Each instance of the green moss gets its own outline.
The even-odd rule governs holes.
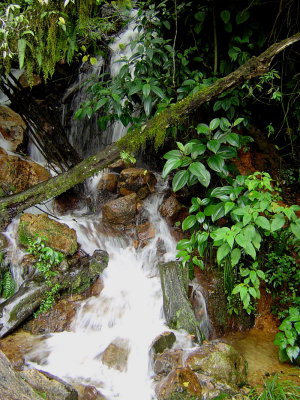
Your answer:
[[[202,400],[202,397],[198,396],[192,395],[189,393],[185,391],[183,392],[176,392],[172,393],[168,399],[166,400]]]
[[[27,247],[30,243],[30,238],[31,238],[27,231],[27,227],[29,224],[24,222],[20,222],[19,224],[17,233],[19,242],[23,245]]]

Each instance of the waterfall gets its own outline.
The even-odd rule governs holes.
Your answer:
[[[98,126],[97,120],[101,113],[96,113],[90,119],[85,118],[80,120],[75,120],[73,117],[74,112],[79,108],[81,104],[89,98],[86,89],[85,83],[94,79],[100,79],[99,76],[104,73],[108,73],[111,78],[116,77],[124,64],[122,60],[129,59],[132,54],[132,50],[130,44],[138,37],[139,33],[136,28],[136,24],[134,18],[123,32],[118,34],[109,46],[111,54],[108,67],[106,66],[102,57],[98,58],[98,62],[94,65],[90,65],[86,62],[80,68],[79,74],[77,79],[74,83],[67,91],[64,97],[66,99],[72,95],[72,100],[70,104],[64,104],[62,111],[62,122],[67,132],[70,142],[84,158],[89,156],[121,138],[127,132],[127,128],[119,121],[112,123],[105,131],[101,132]],[[133,17],[136,12],[131,13]]]
[[[124,400],[149,400],[155,398],[151,380],[152,373],[149,354],[153,339],[163,332],[170,329],[165,324],[162,310],[163,305],[160,281],[156,267],[157,261],[167,261],[175,258],[176,244],[158,210],[163,194],[163,184],[157,186],[158,192],[145,201],[144,207],[150,221],[155,227],[155,236],[148,245],[141,249],[135,249],[126,238],[112,238],[104,236],[99,230],[101,223],[100,216],[80,217],[69,216],[63,217],[63,222],[76,229],[79,242],[83,250],[90,254],[97,248],[106,249],[109,254],[109,264],[103,275],[103,289],[100,295],[83,301],[74,321],[70,332],[54,333],[41,340],[39,346],[31,353],[27,355],[27,363],[31,366],[47,371],[68,381],[94,385],[109,400],[117,399]],[[119,368],[110,368],[104,361],[105,355],[109,346],[120,346],[127,362]],[[174,332],[181,344],[191,347],[190,339],[186,333]]]

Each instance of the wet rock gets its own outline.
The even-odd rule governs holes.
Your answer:
[[[39,237],[45,238],[46,244],[56,250],[70,255],[74,254],[78,247],[76,231],[70,228],[65,224],[56,221],[50,218],[45,214],[30,214],[28,213],[21,216],[18,228],[18,238],[20,242],[25,245],[28,243],[28,237],[32,238]]]
[[[50,174],[45,168],[40,165],[33,162],[27,161],[15,156],[4,154],[0,154],[0,181],[1,195],[7,195],[20,192],[27,189],[32,186],[44,181],[50,178]]]
[[[82,200],[80,195],[73,189],[75,188],[71,188],[54,199],[55,210],[60,214],[63,215],[69,212],[78,208],[80,204],[81,199]]]
[[[143,247],[148,244],[148,242],[149,240],[154,238],[155,236],[156,231],[154,225],[148,222],[137,226],[136,230],[137,232],[138,243]]]
[[[183,366],[183,362],[182,360],[183,354],[183,350],[179,349],[174,350],[172,349],[167,349],[162,353],[156,354],[154,358],[154,372],[157,374],[166,376],[168,374],[174,369],[178,368]]]
[[[78,393],[78,400],[104,400],[106,399],[94,386],[88,385],[74,385]]]
[[[173,329],[183,329],[196,337],[199,343],[203,341],[204,336],[200,329],[199,322],[197,321],[190,302],[189,301],[187,296],[188,292],[187,271],[177,262],[168,262],[159,264],[159,268],[163,297],[164,312],[168,326]]]
[[[219,381],[223,381],[230,385],[241,385],[245,383],[247,379],[247,363],[242,355],[239,353],[231,346],[223,342],[215,340],[205,344],[190,353],[186,358],[185,365],[193,370],[213,377]]]
[[[31,369],[20,372],[21,378],[31,386],[37,394],[39,394],[42,398],[46,398],[48,400],[78,400],[78,394],[76,390],[70,385],[62,380],[48,373],[36,370],[37,369]]]
[[[109,367],[121,371],[121,372],[126,370],[128,357],[129,353],[128,343],[126,339],[117,338],[105,349],[102,355],[102,362]]]
[[[166,198],[163,202],[159,209],[160,213],[163,217],[167,219],[167,220],[170,224],[174,224],[176,221],[178,214],[181,210],[182,206],[174,196],[169,196],[171,197]]]
[[[14,295],[0,304],[0,338],[13,330],[34,313],[41,303],[44,297],[45,292],[50,288],[41,280],[40,274],[34,274],[31,278],[25,281]],[[80,293],[87,289],[98,277],[101,272],[107,267],[108,261],[108,255],[106,251],[96,250],[92,256],[83,257],[72,262],[60,271],[60,275],[54,278],[55,282],[60,284],[60,291],[66,290]]]
[[[116,225],[128,225],[134,218],[137,212],[137,196],[134,192],[132,194],[110,201],[103,205],[102,211],[103,219],[103,223],[107,222]]]
[[[12,151],[16,151],[17,147],[23,142],[24,133],[26,129],[26,125],[24,121],[21,116],[6,106],[0,105],[0,132],[5,140],[7,145],[7,150]]]
[[[52,309],[45,313],[41,314],[36,318],[28,322],[23,328],[27,330],[36,335],[50,333],[58,332],[69,331],[73,320],[80,305],[79,302],[72,301],[69,299],[62,299],[55,304]]]
[[[6,236],[2,233],[0,233],[0,252],[5,251],[7,249],[9,242]]]
[[[128,168],[129,165],[122,159],[120,159],[109,165],[109,169],[114,172],[120,173],[123,169]]]
[[[156,393],[159,400],[202,400],[202,389],[196,374],[192,370],[188,368],[178,368],[174,370],[156,386]]]
[[[108,174],[104,174],[98,184],[97,189],[101,191],[107,191],[112,193],[116,191],[117,187],[118,179],[118,175],[114,173],[106,173]]]
[[[155,353],[156,354],[165,352],[163,351],[172,347],[176,340],[176,337],[174,333],[172,332],[166,331],[168,332],[164,332],[154,339],[152,346],[151,346]]]
[[[28,383],[24,381],[18,372],[14,371],[9,361],[4,354],[0,351],[0,400],[41,400],[41,398],[31,387]]]
[[[136,193],[139,198],[142,199],[146,198],[150,193],[154,192],[154,188],[157,181],[155,175],[151,172],[147,170],[140,168],[126,168],[121,171],[118,186],[120,194],[124,195],[128,195],[132,193]]]

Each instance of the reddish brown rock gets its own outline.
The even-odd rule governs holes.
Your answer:
[[[0,154],[0,189],[2,189],[2,195],[15,193],[20,192],[38,183],[46,180],[50,178],[50,174],[45,168],[40,165],[33,162],[25,161],[18,157],[5,154]]]
[[[154,192],[154,188],[157,181],[155,175],[151,172],[147,170],[140,168],[127,168],[121,171],[118,186],[120,194],[125,195],[132,193],[136,193],[139,198],[142,199],[146,198],[150,193]]]
[[[23,142],[24,133],[26,129],[26,125],[21,116],[6,106],[0,106],[0,132],[5,140],[8,142],[8,146],[10,151],[15,151],[19,145]]]
[[[103,364],[107,365],[108,367],[116,369],[122,372],[126,370],[128,357],[129,353],[128,343],[125,339],[117,338],[106,348],[102,355],[102,360]]]
[[[97,188],[99,190],[104,190],[112,193],[116,191],[117,187],[118,179],[118,175],[114,173],[107,173],[106,175],[105,173],[99,182]]]
[[[154,225],[149,222],[137,226],[136,230],[139,243],[143,246],[147,245],[147,244],[149,240],[154,238],[155,236],[156,231]]]
[[[128,166],[123,159],[120,159],[109,165],[109,169],[114,172],[120,173],[123,169],[127,168]]]
[[[134,218],[137,212],[137,195],[134,193],[131,194],[111,201],[110,201],[103,205],[102,212],[103,218],[103,222],[107,222],[116,225],[128,225]]]
[[[101,393],[100,391],[96,389],[96,387],[89,385],[79,385],[75,384],[74,386],[78,393],[78,400],[105,400],[105,398]]]
[[[75,253],[78,248],[76,231],[70,228],[65,224],[60,223],[50,218],[45,214],[30,214],[28,213],[21,216],[18,228],[18,236],[19,240],[22,244],[27,245],[28,237],[33,238],[39,237],[44,238],[47,245],[56,250],[71,255]]]
[[[68,300],[70,299],[64,299],[59,301],[46,313],[42,313],[36,318],[27,323],[24,328],[33,334],[37,335],[41,334],[58,332],[69,331],[73,320],[80,305],[79,302]]]
[[[183,350],[179,349],[174,350],[170,349],[166,349],[162,352],[164,353],[159,353],[155,355],[154,360],[155,358],[154,365],[154,372],[157,374],[161,375],[165,375],[169,374],[172,370],[183,366],[183,362],[182,360],[183,354]]]
[[[163,202],[159,209],[160,213],[163,217],[167,219],[167,221],[171,224],[175,223],[179,212],[181,211],[182,206],[174,196],[169,196],[171,197],[166,198]]]
[[[173,397],[175,393],[180,393],[180,398],[184,400],[192,399],[196,400],[202,400],[202,389],[196,374],[192,370],[188,368],[178,368],[174,370],[156,386],[156,393],[159,400],[169,400]]]

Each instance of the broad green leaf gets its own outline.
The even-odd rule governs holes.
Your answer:
[[[230,201],[228,202],[226,202],[224,207],[225,215],[235,207],[235,203],[234,203]]]
[[[290,228],[293,234],[299,239],[300,239],[300,224],[297,220],[296,224],[295,222],[291,223]]]
[[[256,229],[254,237],[252,239],[252,243],[257,250],[261,249],[260,248],[261,242],[262,239],[261,236],[257,230]]]
[[[240,139],[238,134],[234,133],[231,133],[226,136],[226,141],[230,144],[235,147],[240,147]]]
[[[202,163],[198,162],[193,162],[195,163],[190,164],[189,168],[188,168],[191,173],[197,177],[199,181],[203,186],[208,187],[210,182],[211,177],[209,172]]]
[[[245,248],[246,247],[248,243],[248,239],[246,238],[245,237],[242,233],[239,233],[235,238],[235,240],[237,243],[238,244],[243,248]]]
[[[249,290],[250,295],[255,298],[257,298],[257,293],[254,287],[250,287]]]
[[[272,219],[271,224],[271,232],[273,232],[282,228],[284,225],[286,221],[284,215],[282,214],[278,214]]]
[[[248,212],[246,208],[242,208],[240,207],[232,211],[233,214],[238,215],[244,215]]]
[[[104,98],[106,97],[102,98],[96,103],[95,111],[99,110],[104,105],[108,102],[108,98]]]
[[[227,10],[222,10],[220,14],[221,19],[223,20],[224,24],[227,24],[230,20],[230,12]]]
[[[258,216],[255,221],[255,224],[260,227],[264,229],[269,231],[270,229],[270,223],[268,219],[266,217],[262,216]]]
[[[27,41],[24,39],[19,39],[18,42],[18,53],[19,65],[19,69],[22,69],[24,65],[25,52],[26,48]]]
[[[217,152],[219,149],[221,144],[219,140],[214,139],[209,141],[208,140],[207,147],[208,149],[214,153],[218,153]]]
[[[247,287],[243,286],[242,288],[241,286],[240,292],[240,296],[242,301],[244,302],[244,300],[245,300],[248,293],[248,291]]]
[[[163,156],[163,158],[168,159],[177,159],[181,158],[182,154],[179,150],[172,150],[168,152]]]
[[[265,273],[261,270],[257,270],[257,275],[258,275],[260,279],[265,280]]]
[[[235,158],[237,157],[237,153],[236,149],[228,146],[221,146],[217,154],[221,156],[224,159],[230,159]]]
[[[152,100],[151,96],[147,97],[146,97],[143,102],[144,109],[147,116],[149,116],[151,112],[152,106]]]
[[[163,99],[165,98],[165,95],[163,91],[159,87],[155,86],[151,86],[151,90],[158,96]]]
[[[245,119],[243,118],[237,118],[232,125],[233,127],[238,125]]]
[[[218,128],[220,124],[220,120],[219,118],[215,118],[210,122],[209,127],[210,130],[214,130]]]
[[[151,90],[150,84],[146,83],[147,84],[144,84],[142,88],[143,95],[146,99],[149,95]]]
[[[202,155],[206,150],[206,145],[200,143],[198,144],[194,144],[192,147],[191,157],[194,159],[200,155]]]
[[[165,179],[168,174],[173,170],[181,166],[181,160],[179,159],[173,159],[174,158],[167,160],[167,161],[164,166],[162,173],[162,178]]]
[[[192,245],[191,244],[191,243],[189,239],[184,239],[180,240],[177,244],[176,249],[179,250],[185,250]]]
[[[196,235],[197,240],[198,244],[203,244],[201,243],[207,242],[209,235],[207,232],[198,232]]]
[[[252,218],[252,215],[250,214],[245,214],[243,217],[243,222],[242,222],[245,227],[251,220]]]
[[[238,263],[241,257],[241,252],[239,248],[236,248],[232,250],[231,255],[231,265],[234,266]]]
[[[197,125],[196,130],[198,134],[204,133],[202,134],[208,134],[210,131],[208,125],[201,123]]]
[[[252,225],[247,225],[243,230],[242,232],[247,239],[248,237],[248,240],[253,241],[251,240],[255,237],[256,231],[255,227]]]
[[[140,85],[134,85],[136,86],[132,86],[129,90],[128,95],[131,96],[136,93],[140,92],[142,90],[142,86]]]
[[[217,253],[217,262],[220,263],[229,253],[231,249],[229,245],[226,243],[223,244],[223,245],[218,248]]]
[[[244,23],[242,22],[246,22],[249,18],[250,14],[249,11],[245,10],[244,10],[240,12],[236,15],[236,22],[238,25]]]
[[[220,203],[215,206],[213,211],[211,215],[212,221],[214,222],[219,219],[223,217],[225,213],[224,208],[224,204],[222,203]]]
[[[223,172],[224,164],[224,160],[219,154],[215,154],[215,155],[209,157],[207,161],[207,163],[211,169],[217,172]]]
[[[245,252],[251,256],[255,261],[256,258],[256,251],[253,245],[248,241],[244,247]]]
[[[197,220],[199,223],[203,223],[205,219],[205,214],[202,212],[198,212],[196,215]]]
[[[194,226],[197,221],[196,217],[195,215],[191,215],[184,219],[184,221],[182,223],[182,230],[185,231],[189,229]]]
[[[84,62],[88,61],[88,58],[90,58],[86,55],[82,57],[82,62]]]
[[[172,182],[172,188],[174,192],[178,191],[179,190],[184,186],[187,184],[189,177],[189,172],[186,170],[182,171],[178,171],[175,175]]]
[[[299,346],[290,346],[292,347],[288,347],[286,350],[288,356],[291,361],[295,360],[299,355],[300,351],[300,350]]]
[[[209,206],[205,207],[204,212],[205,216],[211,216],[216,206],[217,205],[207,205]]]

